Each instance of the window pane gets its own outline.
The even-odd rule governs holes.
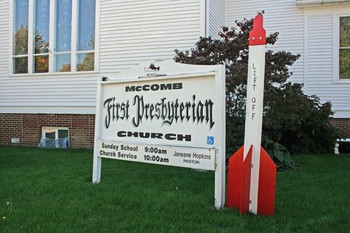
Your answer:
[[[52,139],[56,140],[55,139],[55,130],[53,129],[45,129],[45,138]]]
[[[34,57],[35,62],[34,71],[36,73],[41,73],[48,72],[49,57],[47,56],[36,56]]]
[[[79,0],[79,9],[78,30],[78,51],[89,50],[94,50],[95,46],[95,0]]]
[[[341,17],[340,20],[340,47],[350,47],[350,17]]]
[[[56,29],[56,43],[55,50],[56,52],[60,52],[71,51],[71,31],[72,9],[72,0],[59,0],[61,1],[56,1],[57,3],[57,8]]]
[[[58,139],[67,138],[68,136],[68,130],[60,130],[62,129],[58,130]]]
[[[13,66],[14,74],[28,73],[28,58],[26,57],[22,57],[18,58],[14,58]]]
[[[87,53],[85,54],[78,54],[77,57],[77,71],[93,71],[94,69],[94,53]]]
[[[35,54],[44,53],[48,53],[49,49],[49,16],[50,6],[49,4],[50,0],[36,0],[35,13],[35,42],[34,40],[35,46]]]
[[[350,49],[341,49],[339,53],[339,75],[340,79],[350,79]]]
[[[55,72],[70,72],[71,70],[71,58],[70,54],[60,54],[55,56]]]
[[[15,9],[14,24],[14,53],[15,55],[26,54],[28,53],[28,0],[15,0],[14,5]]]

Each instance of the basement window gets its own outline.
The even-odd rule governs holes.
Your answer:
[[[66,127],[42,127],[42,137],[38,146],[38,147],[53,148],[68,148],[69,146],[69,129]]]

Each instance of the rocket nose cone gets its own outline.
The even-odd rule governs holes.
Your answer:
[[[254,19],[253,24],[253,28],[258,28],[263,27],[263,17],[259,14],[257,14]]]
[[[249,40],[249,45],[265,45],[266,43],[266,32],[264,28],[263,27],[263,17],[259,14],[254,18],[253,23],[253,27],[250,33]]]

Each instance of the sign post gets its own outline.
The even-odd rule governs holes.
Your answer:
[[[275,184],[276,182],[276,167],[274,163],[266,152],[261,146],[263,107],[265,61],[266,32],[263,26],[263,16],[259,14],[254,18],[252,31],[250,32],[249,43],[248,74],[247,85],[246,111],[245,132],[244,144],[229,160],[228,185],[227,206],[232,207],[239,208],[241,214],[247,213],[273,215],[274,211]]]
[[[224,207],[225,197],[225,81],[225,71],[223,65],[208,66],[188,65],[165,62],[158,62],[154,64],[141,65],[119,74],[112,78],[104,78],[99,81],[97,91],[93,169],[92,183],[99,183],[101,179],[101,173],[102,159],[113,159],[206,170],[215,172],[215,207],[220,208]]]

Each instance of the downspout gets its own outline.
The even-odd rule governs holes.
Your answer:
[[[210,8],[210,3],[209,5],[210,0],[205,0],[205,8],[206,6],[205,13],[205,37],[208,37],[209,35],[209,24],[210,26],[209,22],[210,16],[209,10]]]
[[[209,1],[211,0],[200,0],[200,36],[204,37],[208,37],[209,31]]]

